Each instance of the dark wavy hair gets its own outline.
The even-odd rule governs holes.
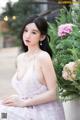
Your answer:
[[[48,24],[46,20],[45,21],[44,17],[40,16],[32,16],[28,18],[21,31],[20,37],[22,46],[22,50],[25,52],[28,51],[28,47],[26,46],[25,45],[23,41],[23,33],[26,25],[28,25],[30,23],[35,23],[37,27],[41,34],[46,36],[44,40],[42,42],[41,40],[42,44],[41,45],[39,41],[39,45],[40,49],[45,51],[49,53],[49,54],[52,59],[52,51],[49,45],[50,37],[47,33],[48,33]]]

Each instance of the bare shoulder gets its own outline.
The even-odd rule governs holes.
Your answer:
[[[47,51],[42,51],[40,55],[39,56],[39,60],[41,64],[52,63],[52,60],[49,54],[50,53],[45,52]]]

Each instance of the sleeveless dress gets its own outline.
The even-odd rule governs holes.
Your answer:
[[[61,101],[57,100],[55,101],[43,104],[31,106],[29,107],[20,108],[22,107],[11,107],[0,104],[0,114],[3,113],[7,113],[7,120],[65,120],[63,107]],[[23,76],[22,80],[18,80],[17,77],[17,72],[16,72],[11,81],[12,81],[12,85],[14,89],[15,89],[17,93],[17,97],[20,99],[35,98],[35,96],[36,96],[47,91],[48,90],[47,86],[40,83],[38,79],[39,79],[39,78],[38,74],[35,68],[35,63],[36,59],[34,59],[29,68],[30,69],[26,71],[24,76]]]

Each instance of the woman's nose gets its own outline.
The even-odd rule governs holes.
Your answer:
[[[27,40],[29,37],[30,39],[30,35],[31,36],[29,32],[27,32],[26,35]]]

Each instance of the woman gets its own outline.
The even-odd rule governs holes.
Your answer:
[[[48,43],[49,41],[49,36],[47,35],[48,27],[47,21],[42,17],[34,16],[35,17],[30,17],[27,21],[22,30],[21,37],[22,43],[24,50],[24,52],[20,54],[17,58],[17,70],[15,74],[12,79],[12,84],[14,88],[17,92],[17,95],[13,95],[2,100],[2,104],[0,105],[0,109],[1,113],[7,113],[7,116],[8,120],[16,120],[14,119],[21,120],[65,120],[63,108],[61,102],[57,99],[56,92],[56,87],[57,87],[55,70],[54,69],[51,58],[52,56],[52,52],[50,48]]]

